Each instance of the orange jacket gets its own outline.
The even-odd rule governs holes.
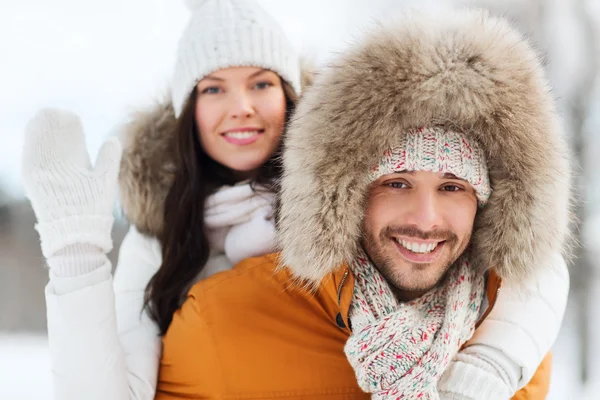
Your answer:
[[[190,290],[187,301],[174,316],[172,324],[163,340],[164,348],[160,369],[157,399],[272,399],[276,398],[297,399],[371,399],[357,385],[355,375],[345,356],[344,346],[351,333],[348,323],[348,315],[355,279],[347,267],[342,267],[325,279],[316,291],[300,287],[287,269],[277,270],[277,253],[243,261],[232,270],[218,274],[197,284]],[[513,398],[519,400],[544,399],[548,391],[551,359],[547,357],[530,383]],[[492,307],[500,280],[492,275],[488,282],[488,294]]]

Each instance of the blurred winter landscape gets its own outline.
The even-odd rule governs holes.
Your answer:
[[[102,2],[67,0],[0,0],[0,399],[52,399],[51,368],[46,337],[44,287],[48,279],[44,266],[31,208],[24,198],[19,176],[21,151],[25,124],[38,108],[50,106],[72,110],[82,118],[90,153],[95,154],[103,141],[136,108],[150,104],[167,90],[178,38],[189,15],[181,0],[106,0]],[[466,4],[487,7],[494,13],[508,17],[530,37],[545,60],[577,162],[578,186],[581,202],[577,211],[580,221],[578,236],[582,245],[571,265],[571,296],[560,336],[554,348],[554,364],[550,399],[600,399],[600,269],[600,177],[595,172],[600,170],[600,86],[598,78],[600,67],[600,0],[428,0],[259,0],[282,24],[291,40],[318,64],[326,62],[332,53],[339,50],[373,20],[409,6],[440,7],[453,4]],[[123,221],[115,225],[116,249],[110,254],[113,261],[126,228]]]

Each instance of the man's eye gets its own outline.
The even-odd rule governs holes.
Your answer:
[[[453,192],[462,190],[462,188],[456,185],[444,185],[442,188],[443,191],[446,191]]]
[[[402,189],[407,187],[407,185],[405,183],[401,182],[392,182],[388,184],[391,187],[397,189]]]

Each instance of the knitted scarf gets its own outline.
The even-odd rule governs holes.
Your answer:
[[[204,279],[218,272],[229,270],[234,265],[244,259],[257,256],[271,252],[275,249],[275,230],[273,217],[274,193],[266,191],[262,188],[253,189],[249,183],[241,183],[234,186],[225,186],[209,197],[205,205],[205,225],[211,251],[209,259],[203,270],[196,280]]]
[[[356,280],[353,299],[350,310],[353,332],[345,347],[345,352],[356,374],[359,385],[366,392],[372,394],[372,399],[419,399],[430,400],[439,399],[436,387],[439,379],[458,350],[473,334],[485,291],[483,276],[474,272],[465,256],[461,257],[450,269],[438,286],[418,299],[405,303],[399,302],[393,293],[390,286],[363,251],[351,265]]]

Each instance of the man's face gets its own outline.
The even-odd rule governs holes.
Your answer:
[[[441,279],[449,268],[465,250],[469,242],[477,209],[477,200],[475,191],[469,183],[452,175],[425,171],[409,172],[404,171],[385,175],[372,183],[369,189],[367,206],[363,226],[363,247],[377,268],[393,287],[401,300],[406,301],[419,297],[434,287]]]

